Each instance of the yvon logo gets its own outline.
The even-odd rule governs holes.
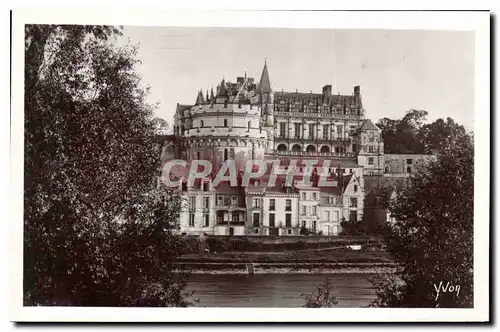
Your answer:
[[[460,292],[460,285],[452,285],[449,281],[445,284],[444,285],[443,281],[440,281],[439,285],[433,284],[435,285],[433,285],[436,291],[436,296],[435,300],[437,301],[439,297],[441,290],[443,293],[450,292],[448,293],[456,292],[456,294],[457,298]]]

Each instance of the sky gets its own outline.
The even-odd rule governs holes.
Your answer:
[[[359,85],[367,117],[376,121],[384,117],[395,119],[400,118],[411,109],[423,109],[429,112],[428,121],[450,117],[472,131],[474,123],[474,32],[459,31],[399,30],[330,30],[308,29],[157,27],[125,27],[120,43],[128,42],[139,46],[137,55],[141,63],[137,68],[143,79],[143,84],[150,86],[149,103],[160,103],[156,115],[172,123],[176,104],[193,104],[200,89],[206,90],[217,86],[223,78],[232,81],[246,72],[257,81],[260,77],[265,60],[267,63],[273,91],[292,91],[321,93],[323,85],[331,84],[335,94],[352,94],[354,86]]]

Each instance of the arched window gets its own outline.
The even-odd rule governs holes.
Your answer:
[[[286,151],[287,149],[287,148],[285,144],[279,144],[277,148],[278,151]]]
[[[228,159],[228,149],[224,149],[224,161],[227,161]]]
[[[301,152],[302,150],[301,146],[296,144],[294,146],[293,144],[292,151],[295,152]]]
[[[227,127],[227,119],[224,119],[224,127]]]
[[[307,145],[306,151],[309,152],[316,152],[316,150],[315,146],[311,145],[309,145],[308,147]]]
[[[389,173],[390,171],[390,167],[389,166],[385,166],[385,173]]]
[[[329,146],[325,145],[321,147],[320,152],[325,153],[329,153],[330,151],[330,150]]]

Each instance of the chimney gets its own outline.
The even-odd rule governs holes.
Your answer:
[[[328,98],[332,96],[332,85],[325,85],[323,88],[323,96],[326,98]]]
[[[355,86],[354,88],[354,92],[355,104],[358,106],[362,106],[361,103],[360,86]]]

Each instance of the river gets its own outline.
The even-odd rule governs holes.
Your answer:
[[[194,297],[200,301],[196,306],[207,307],[301,307],[305,302],[301,294],[314,292],[317,286],[321,285],[327,277],[331,279],[335,288],[335,294],[338,302],[338,307],[361,307],[369,305],[375,296],[370,283],[368,274],[342,274],[324,275],[263,274],[259,275],[191,275],[188,285],[188,289],[195,292]]]

